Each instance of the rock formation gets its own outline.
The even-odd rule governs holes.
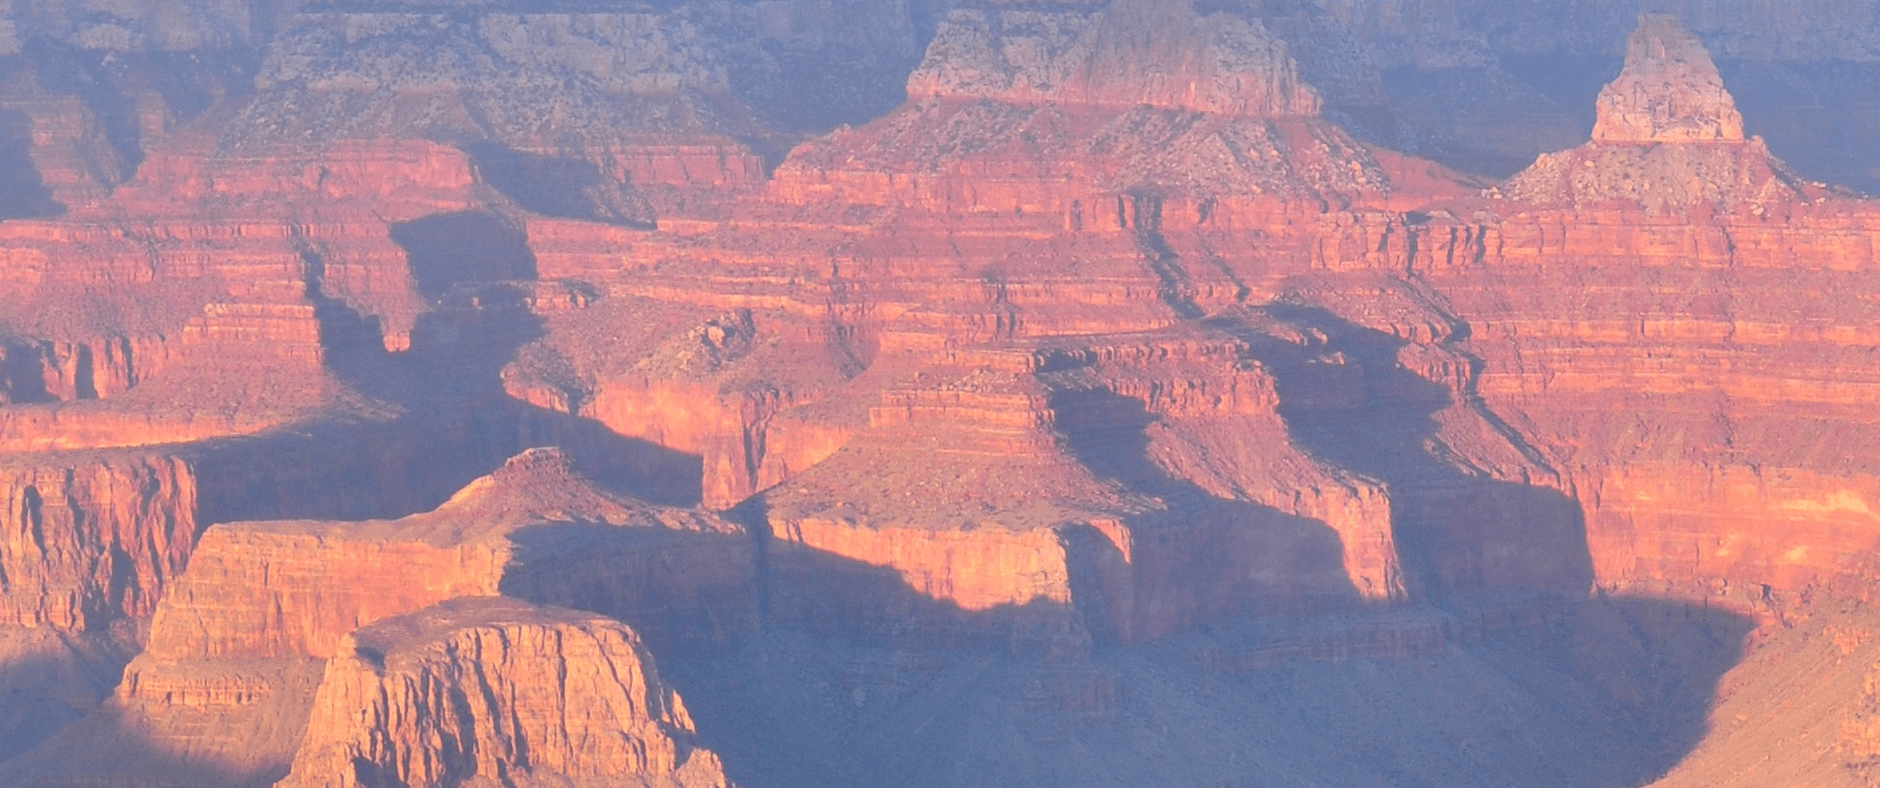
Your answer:
[[[1708,142],[1743,140],[1742,118],[1703,44],[1669,15],[1649,14],[1641,16],[1638,29],[1627,39],[1625,69],[1599,95],[1593,138],[1596,142]]]
[[[1423,5],[1094,2],[850,2],[604,6],[556,14],[499,3],[226,7],[252,16],[236,30],[138,15],[18,18],[20,69],[53,72],[37,41],[105,70],[70,95],[0,72],[0,163],[40,177],[0,231],[0,676],[45,676],[51,685],[0,717],[0,785],[691,785],[966,784],[1002,775],[1031,784],[1644,784],[1704,747],[1705,712],[1751,631],[1872,598],[1880,530],[1870,417],[1878,204],[1793,174],[1758,138],[1750,101],[1738,111],[1703,43],[1665,15],[1641,18],[1616,80],[1581,97],[1593,131],[1545,125],[1503,151],[1575,142],[1494,185],[1364,141],[1355,94],[1427,66],[1457,77],[1523,67],[1461,2]],[[261,55],[239,81],[204,65],[192,90],[148,90],[103,64],[166,47]],[[1456,116],[1457,125],[1506,132],[1546,109],[1512,100],[1507,117]],[[1864,758],[1864,711],[1850,707],[1842,749]]]
[[[909,98],[990,98],[1013,102],[1088,104],[1126,109],[1145,104],[1154,108],[1253,116],[1311,116],[1319,113],[1319,97],[1300,80],[1284,43],[1269,35],[1258,23],[1226,14],[1198,16],[1186,1],[1175,4],[1120,0],[1093,14],[1081,3],[1043,11],[993,7],[955,9],[941,26],[924,62],[908,79]]]
[[[696,614],[735,629],[749,627],[749,594],[739,587],[751,582],[752,544],[732,537],[738,528],[707,515],[659,509],[599,490],[572,470],[559,450],[541,449],[519,454],[494,473],[472,483],[435,510],[395,520],[358,523],[270,522],[229,524],[212,528],[201,537],[182,584],[156,613],[145,654],[159,660],[333,656],[343,636],[361,626],[456,597],[514,593],[547,602],[598,608],[633,621],[658,611],[679,620]],[[422,584],[411,585],[408,572],[427,578]],[[695,543],[674,537],[696,534]]]
[[[515,785],[626,785],[703,787],[728,785],[715,755],[696,745],[696,733],[677,695],[661,682],[650,657],[631,630],[612,620],[495,599],[461,599],[368,626],[347,636],[335,658],[329,660],[293,770],[280,786],[445,786],[496,780]]]
[[[450,601],[503,594],[592,608],[618,618],[642,621],[667,644],[695,644],[749,632],[755,626],[753,544],[729,525],[703,514],[665,511],[601,490],[574,471],[559,449],[525,451],[491,475],[475,481],[435,511],[396,520],[360,523],[242,523],[214,526],[196,543],[190,570],[153,616],[142,649],[101,711],[19,758],[10,779],[32,784],[84,781],[150,762],[152,784],[245,784],[295,765],[297,785],[355,778],[375,786],[392,777],[362,777],[332,765],[353,741],[399,740],[381,766],[403,781],[419,780],[411,768],[435,768],[428,780],[538,768],[542,774],[596,779],[677,774],[675,784],[709,784],[717,768],[709,752],[693,749],[684,713],[670,696],[650,711],[638,705],[589,707],[606,731],[632,730],[635,719],[651,727],[619,746],[640,756],[628,773],[613,753],[568,743],[586,734],[541,725],[524,734],[503,728],[479,750],[464,740],[445,751],[425,751],[422,731],[355,730],[365,688],[359,676],[328,679],[316,700],[318,665],[328,661],[329,676],[344,676],[365,644],[450,642],[457,634],[509,643],[522,631],[544,639],[536,668],[567,677],[567,664],[617,672],[635,705],[662,697],[656,679],[625,678],[643,669],[638,635],[617,622],[592,631],[600,617],[537,613],[521,603]],[[588,633],[590,652],[560,653],[562,624]],[[92,746],[121,755],[77,764],[63,754]],[[502,706],[474,715],[500,727],[524,712]],[[425,716],[415,707],[379,710],[386,720]],[[549,740],[563,734],[563,760],[546,760]],[[474,655],[460,669],[481,670]],[[509,680],[533,687],[534,678],[518,676]],[[427,708],[439,698],[411,698]]]
[[[1628,41],[1625,70],[1600,93],[1592,142],[1574,150],[1542,155],[1533,165],[1510,180],[1506,191],[1519,198],[1533,202],[1590,205],[1615,201],[1641,205],[1649,212],[1706,205],[1718,211],[1761,214],[1822,195],[1823,186],[1806,182],[1773,157],[1760,139],[1744,140],[1741,117],[1703,45],[1670,15],[1646,14]]]

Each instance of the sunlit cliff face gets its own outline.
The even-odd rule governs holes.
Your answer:
[[[22,187],[0,210],[0,786],[597,786],[1442,784],[1571,786],[1860,784],[1871,761],[1880,438],[1872,419],[1880,202],[1799,173],[1859,155],[1805,144],[1769,86],[1858,83],[1880,35],[1866,9],[1715,1],[1673,15],[1545,3],[769,1],[577,6],[507,3],[20,5],[0,10],[0,175]]]

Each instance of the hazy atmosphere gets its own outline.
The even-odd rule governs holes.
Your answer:
[[[0,0],[0,788],[775,788],[1013,786],[1032,788],[1870,788],[1880,781],[1880,423],[1880,5],[1870,0],[543,0]]]

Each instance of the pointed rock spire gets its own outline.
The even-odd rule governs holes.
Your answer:
[[[1594,142],[1674,142],[1743,141],[1742,119],[1717,69],[1700,40],[1683,28],[1674,16],[1667,14],[1642,14],[1636,31],[1628,38],[1626,62],[1620,76],[1602,90],[1598,100]]]

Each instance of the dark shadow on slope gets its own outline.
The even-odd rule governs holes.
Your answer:
[[[592,420],[535,406],[511,397],[503,388],[501,372],[522,346],[542,336],[542,319],[527,308],[528,283],[489,283],[456,288],[414,326],[411,349],[395,354],[384,352],[375,322],[318,290],[317,266],[310,264],[309,296],[317,308],[329,371],[360,392],[403,411],[389,420],[332,419],[262,435],[218,442],[199,459],[201,526],[241,520],[394,518],[434,508],[471,481],[500,467],[509,457],[536,446],[562,446],[588,476],[612,490],[658,504],[693,507],[702,499],[703,458],[621,435]]]
[[[768,41],[763,46],[772,67],[734,73],[734,89],[739,97],[781,131],[807,135],[822,134],[844,125],[858,126],[890,113],[907,101],[906,81],[921,59],[872,55],[835,42],[812,50],[793,49]]]
[[[30,63],[39,85],[49,93],[76,96],[95,121],[113,155],[111,162],[97,161],[98,175],[106,186],[114,186],[131,178],[144,160],[142,133],[136,104],[114,83],[104,61],[104,52],[76,49],[40,36],[27,36],[22,49],[25,60]]]
[[[1692,752],[1709,731],[1709,718],[1723,675],[1742,660],[1747,639],[1757,623],[1746,614],[1701,604],[1648,597],[1600,597],[1529,615],[1519,622],[1485,622],[1484,637],[1466,647],[1527,693],[1560,709],[1580,701],[1565,692],[1571,687],[1597,703],[1597,711],[1625,741],[1634,757],[1610,761],[1599,786],[1643,786],[1658,779]],[[1590,762],[1609,757],[1609,753],[1588,749],[1581,755]],[[1572,679],[1563,686],[1560,675]]]
[[[700,648],[667,637],[649,638],[662,677],[682,695],[705,745],[721,756],[733,781],[752,788],[846,785],[968,786],[1071,786],[1321,784],[1630,788],[1647,783],[1682,758],[1700,736],[1719,675],[1737,661],[1748,618],[1684,603],[1639,599],[1585,600],[1503,610],[1503,618],[1368,609],[1298,621],[1226,622],[1144,646],[1082,649],[1037,624],[1075,622],[1076,612],[1046,603],[971,612],[913,591],[893,570],[799,547],[775,545],[763,581],[778,598],[762,629]],[[729,618],[699,614],[694,595],[613,608],[580,603],[655,633],[677,621],[719,627]],[[658,536],[667,557],[720,550],[712,536]],[[1397,630],[1406,618],[1439,621],[1436,643],[1413,643]],[[1223,650],[1279,653],[1248,667],[1206,658]],[[593,544],[588,533],[530,534],[531,542]],[[1285,635],[1304,629],[1315,633],[1317,647],[1299,651]],[[544,552],[538,578],[552,579],[562,546]],[[578,572],[629,565],[584,558]],[[638,581],[599,577],[587,588],[629,586]]]
[[[1396,139],[1366,140],[1394,149],[1399,149],[1465,173],[1499,179],[1509,177],[1529,167],[1540,154],[1577,147],[1589,138],[1595,97],[1603,79],[1584,100],[1584,104],[1564,104],[1511,72],[1507,64],[1491,64],[1467,67],[1437,68],[1401,67],[1382,71],[1382,83],[1400,127]],[[1578,75],[1569,69],[1592,67],[1571,59],[1557,66],[1546,64],[1535,66],[1536,76],[1561,94],[1574,92],[1551,84]]]
[[[1576,501],[1551,488],[1508,482],[1466,471],[1441,443],[1435,415],[1452,403],[1451,390],[1405,369],[1396,356],[1404,341],[1349,322],[1317,307],[1277,304],[1267,310],[1315,339],[1299,345],[1257,333],[1241,331],[1229,321],[1217,320],[1218,326],[1239,333],[1252,345],[1251,354],[1273,375],[1280,398],[1279,410],[1294,440],[1320,459],[1388,484],[1391,498],[1393,535],[1407,588],[1414,600],[1453,604],[1476,604],[1491,599],[1582,598],[1591,587],[1592,573],[1583,512]]]
[[[766,626],[885,648],[924,650],[990,650],[1001,653],[1039,655],[1083,652],[1090,640],[1076,611],[1062,604],[1040,600],[1021,605],[1006,604],[983,610],[967,610],[950,601],[936,599],[910,588],[897,569],[869,564],[765,534],[758,535],[766,541],[762,593],[767,609]]]
[[[0,656],[0,762],[5,762],[79,720],[91,708],[108,697],[138,645],[124,632],[56,635],[45,629],[0,631],[7,653]],[[38,640],[37,644],[21,643],[26,640]]]
[[[455,213],[438,214],[392,225],[390,231],[391,239],[406,252],[410,270],[420,293],[428,298],[437,299],[458,284],[536,279],[536,263],[523,231],[503,218],[485,211],[464,211]]]
[[[1562,118],[1571,119],[1574,128],[1583,131],[1579,136],[1580,142],[1590,138],[1596,115],[1597,99],[1604,87],[1619,75],[1623,67],[1623,58],[1619,56],[1597,55],[1581,55],[1556,52],[1541,54],[1502,54],[1498,60],[1501,68],[1548,99],[1561,113]]]
[[[232,668],[267,688],[217,700],[170,703],[167,698],[147,697],[145,701],[111,697],[77,723],[46,739],[41,745],[0,766],[0,784],[13,788],[46,788],[77,785],[137,785],[152,788],[265,788],[286,777],[294,750],[298,747],[324,666],[320,660],[301,658],[252,660],[207,665],[211,673]],[[199,673],[184,682],[208,678]]]
[[[0,403],[18,404],[49,402],[57,399],[48,392],[45,383],[44,351],[38,345],[9,342],[0,342]]]
[[[65,212],[65,206],[55,201],[31,155],[33,138],[30,119],[20,111],[0,111],[0,183],[6,187],[0,190],[0,220],[54,216]]]
[[[154,91],[162,100],[167,115],[166,126],[174,128],[188,124],[202,117],[213,108],[239,101],[252,92],[254,75],[260,69],[262,52],[256,50],[231,49],[218,51],[212,50],[137,52],[116,52],[104,65],[103,69],[113,83],[128,89]],[[264,27],[267,23],[263,19],[275,10],[259,6],[252,11]]]
[[[1418,58],[1376,57],[1377,46],[1392,36],[1353,25],[1338,12],[1312,0],[1196,0],[1197,13],[1223,12],[1258,21],[1286,43],[1305,83],[1312,85],[1324,99],[1323,116],[1362,141],[1441,163],[1460,172],[1503,179],[1526,167],[1541,153],[1573,147],[1585,141],[1593,121],[1594,96],[1619,72],[1619,58],[1552,53],[1502,56],[1498,61],[1448,66],[1417,63]],[[1480,9],[1459,12],[1460,22],[1471,26],[1484,24]],[[1628,30],[1613,31],[1621,42]]]
[[[1071,577],[1105,591],[1087,601],[1104,606],[1110,625],[1121,631],[1124,642],[1143,642],[1237,616],[1270,617],[1352,609],[1360,600],[1344,565],[1344,547],[1337,533],[1322,522],[1290,515],[1260,504],[1217,498],[1190,482],[1172,476],[1151,459],[1149,430],[1156,420],[1141,400],[1098,389],[1055,392],[1050,404],[1066,446],[1090,471],[1165,502],[1167,510],[1124,523],[1131,535],[1132,552],[1122,581],[1104,547],[1110,540],[1088,532],[1067,541],[1089,578]]]
[[[1195,289],[1184,264],[1168,242],[1162,231],[1163,196],[1150,192],[1136,192],[1125,196],[1117,196],[1117,210],[1119,223],[1132,230],[1132,235],[1145,263],[1158,280],[1158,297],[1183,320],[1195,320],[1206,314],[1194,301]]]
[[[881,648],[947,652],[979,650],[1036,655],[1088,652],[1089,641],[1072,609],[1048,600],[974,611],[915,591],[893,567],[873,565],[776,537],[762,518],[763,503],[760,495],[725,515],[747,529],[735,534],[583,523],[554,523],[520,529],[507,537],[516,548],[499,588],[503,593],[533,602],[575,608],[618,618],[638,630],[663,659],[693,659],[740,649],[765,630],[802,632]]]
[[[0,764],[0,784],[15,788],[52,788],[56,786],[133,784],[147,788],[265,788],[288,776],[287,763],[255,773],[182,757],[177,753],[155,745],[135,729],[142,721],[108,704],[64,731],[62,737],[49,738],[41,748]]]
[[[1746,135],[1764,137],[1772,153],[1805,178],[1856,189],[1871,195],[1880,194],[1880,151],[1872,143],[1874,130],[1880,127],[1880,64],[1842,61],[1780,63],[1721,58],[1716,62],[1726,85],[1743,116]]]
[[[692,656],[733,647],[760,629],[757,544],[753,535],[681,531],[652,527],[619,527],[605,524],[559,523],[527,527],[507,536],[515,548],[499,586],[502,594],[538,603],[599,613],[628,623],[664,657]]]
[[[651,206],[634,192],[631,185],[606,178],[594,163],[580,159],[556,157],[521,151],[490,143],[475,143],[464,147],[472,158],[481,179],[526,210],[548,217],[605,223],[643,229],[653,229],[655,225]]]

